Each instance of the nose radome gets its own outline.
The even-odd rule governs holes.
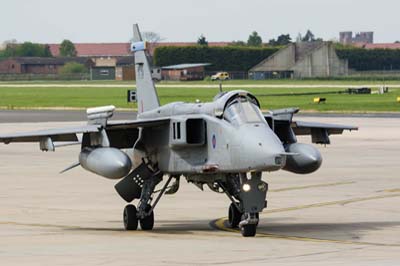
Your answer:
[[[284,148],[281,142],[271,130],[264,129],[262,130],[250,130],[245,133],[242,139],[242,162],[245,163],[247,168],[252,170],[269,171],[273,171],[281,169],[285,163],[286,157],[283,155],[285,152]]]

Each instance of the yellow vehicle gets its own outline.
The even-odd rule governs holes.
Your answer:
[[[220,72],[216,73],[217,74],[211,76],[211,80],[213,81],[218,80],[229,80],[230,78],[229,73],[225,72]]]

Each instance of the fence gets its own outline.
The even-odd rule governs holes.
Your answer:
[[[42,80],[46,80],[50,81],[55,80],[87,80],[91,79],[89,74],[0,74],[0,81],[21,81]]]

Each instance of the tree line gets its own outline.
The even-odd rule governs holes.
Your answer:
[[[252,47],[273,46],[283,46],[292,43],[292,37],[288,34],[283,34],[279,35],[276,39],[270,39],[268,43],[264,43],[262,38],[257,31],[253,31],[248,37],[247,42],[239,40],[240,41],[232,41],[231,44],[233,46],[248,46]],[[295,40],[298,42],[306,42],[323,41],[323,38],[316,38],[314,34],[308,29],[304,36],[300,32]],[[208,42],[205,36],[203,34],[197,39],[197,44],[207,46]]]
[[[19,44],[14,40],[5,42],[4,47],[5,45],[5,50],[0,50],[0,58],[19,57],[53,57],[52,53],[51,53],[49,45],[34,43],[30,42],[26,42]],[[76,57],[77,53],[75,46],[70,40],[64,40],[60,46],[60,56],[65,57]]]

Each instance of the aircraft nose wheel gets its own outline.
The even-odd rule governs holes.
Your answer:
[[[130,231],[137,230],[138,226],[137,211],[136,207],[133,205],[127,205],[124,210],[123,215],[123,221],[125,230]]]
[[[228,217],[229,226],[232,228],[237,228],[241,220],[242,214],[235,205],[236,204],[232,203],[231,204],[229,208],[229,212]]]
[[[241,233],[243,237],[254,237],[256,234],[257,224],[250,224],[246,225],[243,225],[241,228]]]
[[[140,225],[141,229],[146,231],[151,230],[153,229],[154,225],[154,213],[152,210],[151,213],[146,216],[142,219],[140,219]],[[146,212],[150,211],[152,207],[149,205],[147,205],[146,210]]]
[[[254,237],[256,234],[258,224],[259,220],[259,214],[257,213],[246,213],[242,216],[242,220],[239,224],[239,228],[240,226],[242,236],[247,237]]]

